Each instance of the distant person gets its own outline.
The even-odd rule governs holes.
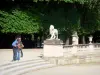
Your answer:
[[[21,57],[23,57],[23,51],[22,50],[24,46],[21,40],[21,37],[20,40],[20,47]]]
[[[15,40],[12,44],[13,50],[13,61],[20,60],[20,48],[19,44],[21,41],[20,42],[20,37],[18,35]]]

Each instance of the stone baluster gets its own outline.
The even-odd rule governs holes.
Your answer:
[[[93,37],[91,36],[89,36],[89,50],[90,52],[94,52],[94,47],[92,41]]]
[[[77,51],[78,40],[78,36],[76,31],[75,31],[72,36],[72,46],[73,44],[72,54],[75,54]]]

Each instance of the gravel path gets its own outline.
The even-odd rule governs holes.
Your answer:
[[[64,66],[54,67],[52,68],[39,70],[35,71],[31,71],[25,74],[22,75],[100,75],[100,65],[76,65],[78,66],[74,65],[70,65],[72,66]],[[23,49],[24,56],[23,59],[22,57],[20,61],[30,60],[32,59],[41,58],[39,56],[41,55],[43,50],[41,49]],[[13,53],[12,54],[12,49],[0,49],[0,65],[1,65],[5,63],[11,62]]]
[[[24,53],[23,59],[22,57],[20,61],[33,60],[31,59],[41,58],[39,56],[41,55],[42,51],[42,49],[23,49],[23,55]],[[12,49],[0,49],[0,64],[2,64],[6,63],[11,62],[13,57],[13,53]]]
[[[35,71],[32,72],[32,71],[28,73],[24,74],[25,75],[100,75],[100,65],[86,65],[76,66],[72,65],[74,66],[62,66],[48,69],[41,70]]]

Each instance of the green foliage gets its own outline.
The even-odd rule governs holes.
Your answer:
[[[6,11],[0,10],[0,22],[1,32],[6,33],[21,33],[19,34],[24,33],[30,34],[38,32],[39,28],[39,20],[38,16],[33,14],[33,16],[31,12],[23,10],[17,9],[12,9],[14,10]]]
[[[60,3],[58,2],[60,2],[72,3],[79,2],[77,3],[83,4],[88,3],[90,5],[94,4],[99,0],[52,0],[53,1]],[[39,2],[40,1],[41,2],[46,1],[47,2],[51,2],[51,0],[40,0],[33,0],[33,2]]]
[[[100,9],[100,1],[98,0],[96,0],[94,3],[89,6],[89,3],[88,6],[83,6],[83,7],[82,10],[83,8],[81,15],[82,13],[81,25],[80,33],[81,32],[80,34],[84,35],[94,33],[94,32],[99,30],[100,28],[100,11],[99,13]]]
[[[43,15],[41,17],[43,27],[45,32],[48,34],[48,29],[51,24],[52,24],[56,27],[54,28],[57,28],[59,32],[59,36],[60,34],[61,36],[63,35],[66,36],[64,35],[70,36],[73,31],[78,31],[80,28],[80,15],[77,10],[76,8],[73,8],[73,4],[71,4],[66,6],[66,4],[58,4],[60,5],[53,4],[56,6],[54,8],[48,9],[48,7],[52,7],[54,5],[48,5],[47,9],[44,9]]]
[[[44,0],[38,0],[40,1],[34,0],[32,0],[38,3],[33,3],[33,5],[27,4],[28,8],[25,8],[25,10],[20,9],[16,9],[16,8],[9,11],[6,10],[6,11],[1,10],[0,13],[0,27],[2,32],[7,33],[25,33],[29,34],[41,31],[43,31],[44,34],[45,32],[47,36],[48,34],[48,29],[50,25],[51,24],[52,24],[58,29],[61,34],[64,32],[71,35],[72,32],[74,31],[78,31],[78,34],[81,35],[89,34],[95,32],[96,30],[100,30],[100,1],[98,0],[58,0],[60,1],[54,0],[55,1],[46,0],[47,2],[39,2]],[[25,7],[22,5],[21,5],[21,6]],[[41,29],[41,30],[38,29],[42,28]]]

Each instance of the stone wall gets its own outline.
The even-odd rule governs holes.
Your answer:
[[[71,45],[67,46],[69,45],[63,47],[63,56],[59,57],[43,57],[44,59],[52,63],[59,65],[75,64],[79,64],[92,63],[100,63],[100,44],[87,44],[83,45]]]

